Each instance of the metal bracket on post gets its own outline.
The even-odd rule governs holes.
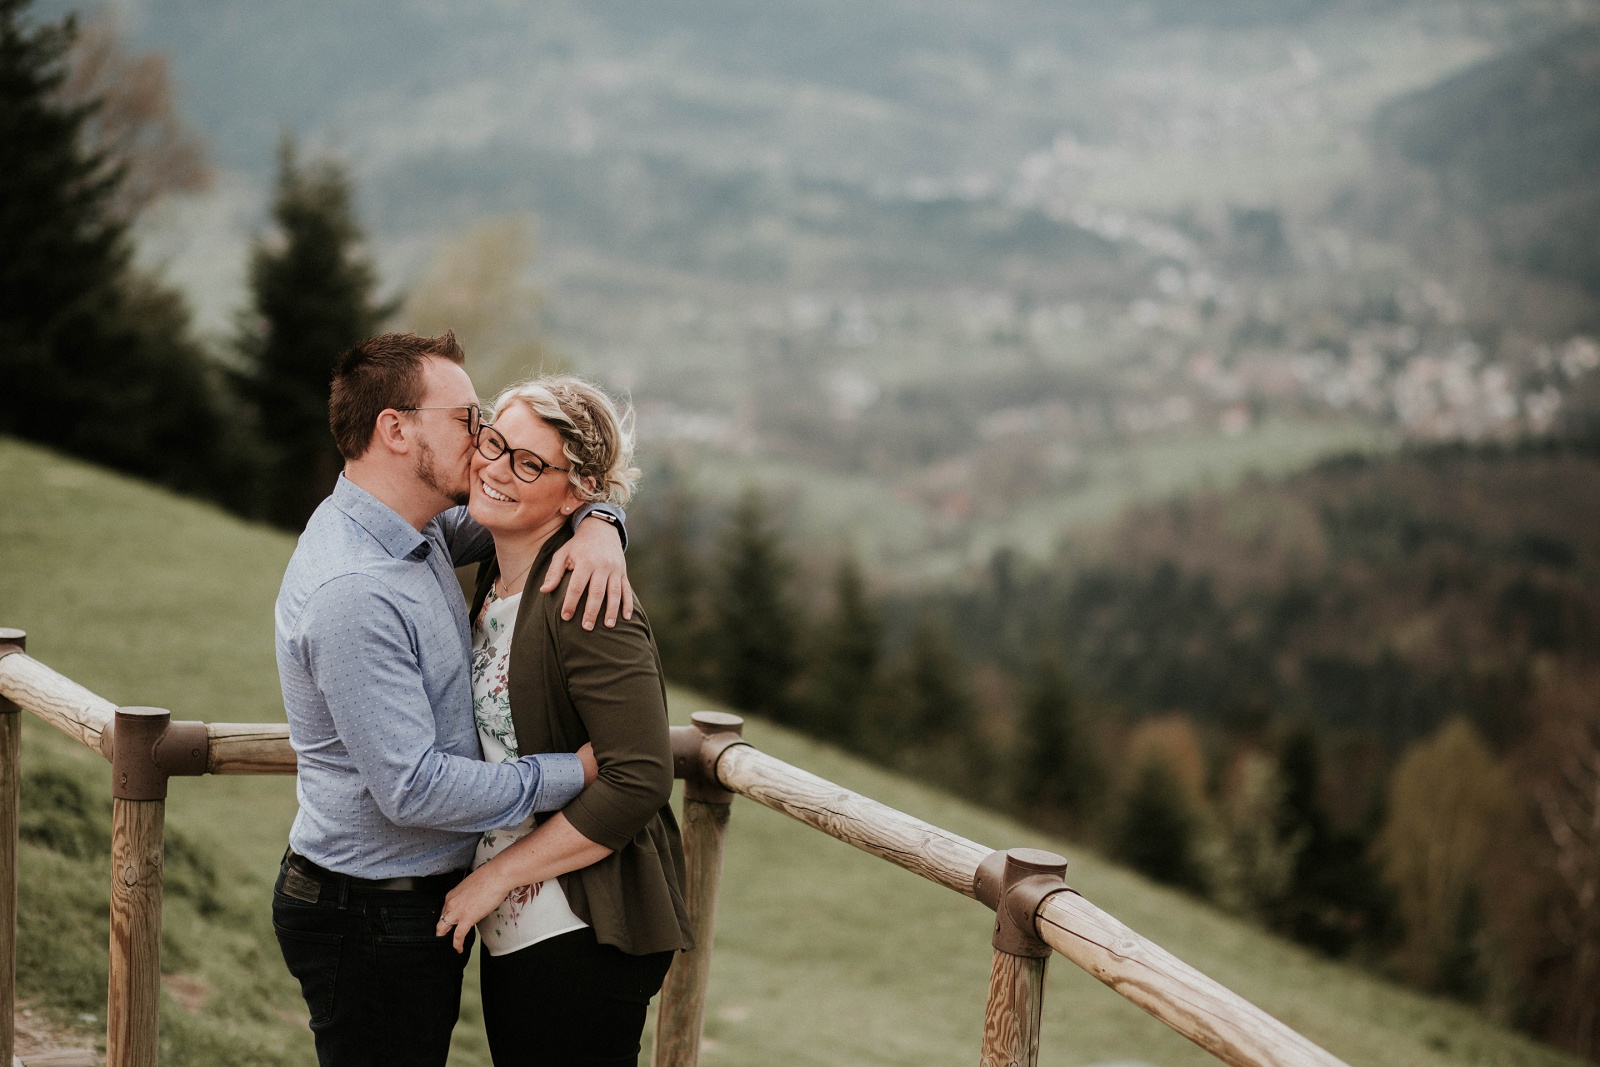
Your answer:
[[[113,797],[128,800],[165,800],[170,776],[202,776],[206,771],[210,743],[205,723],[186,721],[172,722],[169,710],[144,707],[117,708],[114,725],[102,733],[101,751],[109,750],[113,771]]]
[[[722,786],[716,775],[716,765],[723,752],[734,745],[747,744],[741,736],[744,721],[740,716],[716,711],[697,711],[691,715],[692,726],[671,727],[671,736],[675,776],[685,779],[685,799],[716,804],[731,804],[734,794]]]
[[[1036,918],[1039,908],[1050,895],[1070,889],[1062,878],[1068,865],[1066,859],[1054,853],[1030,848],[1016,848],[992,853],[981,862],[973,881],[974,896],[996,912],[993,941],[993,948],[1014,956],[1048,958],[1053,950],[1038,936]]]

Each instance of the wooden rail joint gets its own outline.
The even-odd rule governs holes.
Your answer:
[[[671,728],[672,749],[674,758],[674,775],[685,780],[685,799],[708,803],[729,805],[735,794],[723,786],[716,774],[717,762],[727,749],[734,746],[748,744],[741,736],[744,720],[737,715],[713,711],[697,711],[690,716],[692,725]]]
[[[1070,890],[1062,877],[1068,865],[1065,858],[1050,852],[1027,848],[992,852],[981,862],[973,879],[974,897],[996,912],[992,947],[1013,956],[1047,958],[1053,950],[1038,936],[1037,915],[1045,900],[1056,893]]]
[[[0,627],[0,659],[12,654],[25,652],[26,642],[26,632],[19,629]],[[0,714],[20,712],[21,706],[0,694]]]
[[[202,776],[207,770],[210,743],[206,723],[187,721],[172,722],[168,709],[141,707],[123,707],[116,710],[114,727],[102,733],[102,752],[108,748],[113,770],[113,797],[126,800],[163,800],[167,797],[169,776]]]

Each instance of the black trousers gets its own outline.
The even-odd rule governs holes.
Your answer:
[[[458,1013],[463,974],[470,950],[457,954],[449,937],[434,936],[444,897],[462,875],[433,877],[417,889],[401,891],[369,889],[335,874],[309,880],[298,870],[286,894],[287,863],[279,872],[273,899],[273,924],[288,970],[302,985],[320,1067],[444,1067]]]
[[[492,956],[485,952],[480,959],[485,1025],[494,1067],[636,1067],[648,1003],[661,986],[675,953],[670,951],[641,956],[628,955],[613,946],[598,944],[591,927],[547,939],[507,955]]]

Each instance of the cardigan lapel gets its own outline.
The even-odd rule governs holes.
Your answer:
[[[528,573],[513,635],[508,672],[508,686],[513,727],[516,735],[519,756],[549,751],[569,751],[564,737],[544,684],[551,671],[544,662],[547,642],[533,633],[549,624],[542,606],[543,596],[535,586],[530,595],[529,586],[535,577],[542,578],[555,552],[572,537],[571,527],[563,526],[544,543]]]

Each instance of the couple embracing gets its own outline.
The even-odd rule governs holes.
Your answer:
[[[298,808],[273,898],[273,923],[288,969],[300,982],[323,1067],[445,1063],[474,932],[484,945],[480,961],[486,1031],[495,1065],[635,1064],[647,1006],[677,951],[690,947],[681,843],[669,803],[672,767],[664,687],[653,638],[625,580],[623,512],[634,481],[631,429],[606,394],[572,377],[542,377],[510,387],[495,399],[493,426],[484,417],[455,338],[391,334],[369,339],[342,356],[332,382],[329,424],[346,465],[333,492],[313,514],[289,564],[275,608],[276,654],[298,767]],[[467,605],[453,568],[478,563],[477,595]]]

